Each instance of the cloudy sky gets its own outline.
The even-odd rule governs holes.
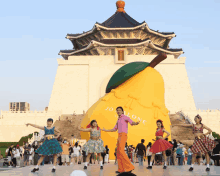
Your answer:
[[[116,12],[115,0],[84,0],[83,2],[70,0],[40,0],[36,1],[22,0],[1,1],[0,22],[0,49],[1,53],[0,60],[0,110],[9,110],[9,102],[29,102],[32,110],[42,110],[48,106],[58,65],[56,59],[61,57],[57,53],[62,49],[72,49],[72,44],[68,39],[64,39],[67,33],[80,33],[92,29],[96,21],[102,23]],[[186,67],[197,109],[220,109],[220,56],[218,52],[220,49],[220,25],[219,21],[220,11],[220,0],[165,0],[150,1],[144,0],[126,0],[125,11],[132,17],[139,22],[146,21],[150,28],[162,32],[174,32],[178,36],[173,38],[170,44],[170,48],[182,48],[185,53],[179,57],[186,57]]]

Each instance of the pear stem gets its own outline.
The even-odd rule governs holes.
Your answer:
[[[162,52],[157,56],[150,62],[149,66],[153,68],[161,62],[167,58],[167,57],[166,53]]]

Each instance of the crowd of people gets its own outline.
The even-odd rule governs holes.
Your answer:
[[[128,146],[127,144],[128,122],[132,125],[139,125],[140,122],[134,122],[128,117],[124,115],[124,111],[122,107],[117,107],[116,110],[119,118],[114,128],[107,130],[105,128],[101,129],[98,125],[96,120],[92,120],[85,129],[78,127],[78,131],[90,132],[90,139],[81,147],[72,135],[71,141],[66,138],[62,139],[60,131],[53,126],[53,119],[47,119],[47,126],[42,127],[34,124],[26,124],[45,131],[45,141],[39,145],[36,141],[30,146],[27,142],[21,147],[18,146],[14,147],[13,145],[9,147],[7,153],[9,164],[16,166],[23,159],[25,165],[29,165],[32,161],[32,164],[36,165],[32,172],[35,172],[39,170],[39,165],[44,164],[44,161],[47,157],[49,161],[53,163],[53,167],[52,172],[55,172],[56,164],[61,165],[80,164],[84,161],[84,170],[90,164],[97,161],[100,163],[100,169],[103,169],[103,165],[105,160],[109,163],[109,150],[108,145],[104,147],[104,143],[101,137],[101,131],[108,132],[113,132],[118,131],[118,138],[115,150],[115,162],[118,166],[118,171],[115,173],[131,173],[135,168],[134,163],[139,162],[139,166],[143,166],[144,159],[148,161],[148,165],[147,169],[152,169],[152,165],[163,165],[163,169],[166,169],[168,165],[183,165],[187,164],[190,165],[189,171],[193,171],[195,163],[200,165],[201,162],[207,166],[205,171],[210,171],[209,165],[214,165],[216,160],[216,165],[219,165],[219,156],[220,152],[219,148],[219,144],[217,140],[213,140],[207,136],[213,132],[207,126],[201,123],[202,119],[199,115],[195,116],[195,124],[179,124],[174,126],[183,126],[192,128],[195,139],[192,146],[188,147],[179,141],[174,140],[172,141],[167,141],[170,134],[163,126],[163,121],[159,119],[155,122],[157,126],[155,136],[154,143],[149,142],[147,146],[144,145],[145,141],[144,139],[135,147],[132,145]],[[208,133],[203,133],[203,129],[207,129]],[[55,138],[54,133],[58,133]],[[168,134],[164,137],[164,133]]]
[[[168,142],[173,145],[172,149],[168,150],[166,150],[166,161],[168,165],[180,165],[178,166],[185,165],[191,165],[192,163],[192,156],[193,154],[191,150],[192,146],[187,146],[182,143],[182,142],[178,141],[178,143],[175,139],[171,141]],[[150,151],[152,144],[150,141],[146,147],[144,144],[145,140],[143,138],[141,142],[135,147],[132,145],[127,146],[127,142],[124,150],[130,160],[133,164],[138,162],[140,166],[143,166],[143,161],[148,163],[149,166],[150,164],[152,153]],[[213,151],[209,153],[210,159],[210,163],[208,164],[213,165],[220,166],[219,163],[220,157],[215,156],[219,155],[220,149],[220,145],[218,141],[219,140],[215,140],[216,146],[213,150]],[[155,159],[154,157],[153,165],[164,165],[164,158],[162,154],[162,152],[159,152],[155,154]],[[207,165],[207,164],[204,153],[200,153],[196,158],[196,162],[195,163],[199,165],[201,164],[203,165]],[[117,164],[117,157],[116,152],[114,153],[115,157],[115,164]],[[117,147],[116,146],[115,151],[117,151]],[[164,140],[168,140],[167,138]]]
[[[17,145],[15,146],[12,144],[6,149],[5,154],[8,160],[8,167],[20,167],[23,159],[23,166],[36,165],[38,160],[41,157],[35,151],[41,146],[43,142],[39,142],[35,141],[32,145],[27,142],[23,142],[22,146]],[[57,160],[59,165],[63,165],[80,164],[86,161],[87,154],[76,141],[73,147],[71,144],[71,140],[67,140],[65,137],[62,139],[60,134],[58,140],[63,150],[62,154],[59,154]],[[173,148],[169,150],[166,150],[167,161],[168,165],[191,165],[192,161],[192,155],[191,146],[188,147],[181,142],[175,140],[169,141],[172,145],[173,143]],[[150,141],[147,146],[144,145],[145,141],[143,138],[141,142],[135,147],[132,145],[127,145],[127,141],[126,143],[124,151],[133,164],[138,162],[140,166],[143,166],[143,161],[148,163],[149,166],[152,154],[150,151],[152,144]],[[106,148],[105,152],[101,152],[101,159],[95,152],[90,156],[88,165],[93,164],[99,163],[100,160],[103,160],[103,165],[105,162],[109,164],[109,152],[110,150],[106,144],[105,148]],[[219,153],[220,149],[220,145],[218,141],[219,140],[215,140],[216,146],[213,151],[209,153],[210,158],[210,165],[214,165],[219,166],[219,158],[214,156]],[[164,165],[164,159],[161,152],[157,152],[153,164],[158,165]],[[200,153],[196,158],[196,164],[200,165],[201,164],[205,165],[207,164],[204,153]],[[52,156],[48,156],[48,158],[45,158],[41,165],[47,164],[49,163],[53,163]],[[117,146],[114,153],[115,159],[115,164],[117,164],[117,156],[116,154],[117,150]]]
[[[23,142],[23,146],[15,145],[15,147],[12,143],[5,151],[6,161],[5,159],[4,166],[13,167],[23,167],[31,165],[36,165],[41,155],[36,152],[36,151],[43,143],[43,141],[34,141],[31,145],[27,142]],[[60,165],[66,165],[70,166],[71,164],[75,165],[80,164],[85,161],[86,156],[87,158],[87,154],[86,152],[82,150],[82,146],[77,144],[79,144],[78,140],[74,145],[71,144],[71,140],[67,140],[65,136],[62,140],[61,135],[60,135],[58,139],[60,145],[63,151],[63,152],[58,154],[57,160],[57,164]],[[109,163],[109,150],[110,150],[107,145],[105,147],[106,149],[102,154],[100,159],[96,152],[91,154],[89,164],[97,164],[95,163],[100,161],[98,160],[103,160],[103,164],[105,163]],[[41,164],[41,165],[48,164],[53,164],[53,157],[54,156],[50,155],[46,157],[45,157]],[[74,142],[73,140],[72,143]]]

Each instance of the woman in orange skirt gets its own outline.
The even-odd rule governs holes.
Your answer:
[[[169,143],[169,142],[165,140],[170,134],[169,132],[164,129],[163,122],[162,120],[157,120],[157,128],[158,126],[156,133],[156,140],[152,147],[151,146],[150,152],[152,152],[152,156],[151,158],[150,165],[146,168],[148,169],[152,169],[152,163],[154,159],[156,153],[161,152],[162,152],[164,159],[164,165],[163,169],[166,169],[167,168],[166,159],[166,155],[165,151],[170,149],[174,146],[173,145]],[[163,134],[164,132],[167,133],[167,136],[163,138]]]

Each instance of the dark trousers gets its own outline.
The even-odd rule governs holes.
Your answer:
[[[17,165],[16,158],[13,158],[12,161],[13,162],[13,166],[16,166]]]
[[[92,165],[92,159],[94,159],[94,153],[92,153],[90,157],[90,162]]]
[[[216,160],[216,166],[220,166],[219,162],[220,158],[220,156],[218,155],[214,156],[210,156],[212,157],[210,158],[214,160],[214,164]]]
[[[101,153],[101,155],[103,159],[103,164],[104,166],[104,161],[106,154],[105,153]]]
[[[174,165],[174,159],[172,154],[170,157],[170,165]]]
[[[87,155],[83,155],[83,162],[86,162]]]
[[[38,159],[38,154],[36,152],[34,155],[34,165],[37,165]]]
[[[151,156],[147,156],[148,160],[148,165],[150,165]]]
[[[183,162],[184,156],[182,155],[181,154],[179,158],[178,156],[178,165],[183,165]]]

